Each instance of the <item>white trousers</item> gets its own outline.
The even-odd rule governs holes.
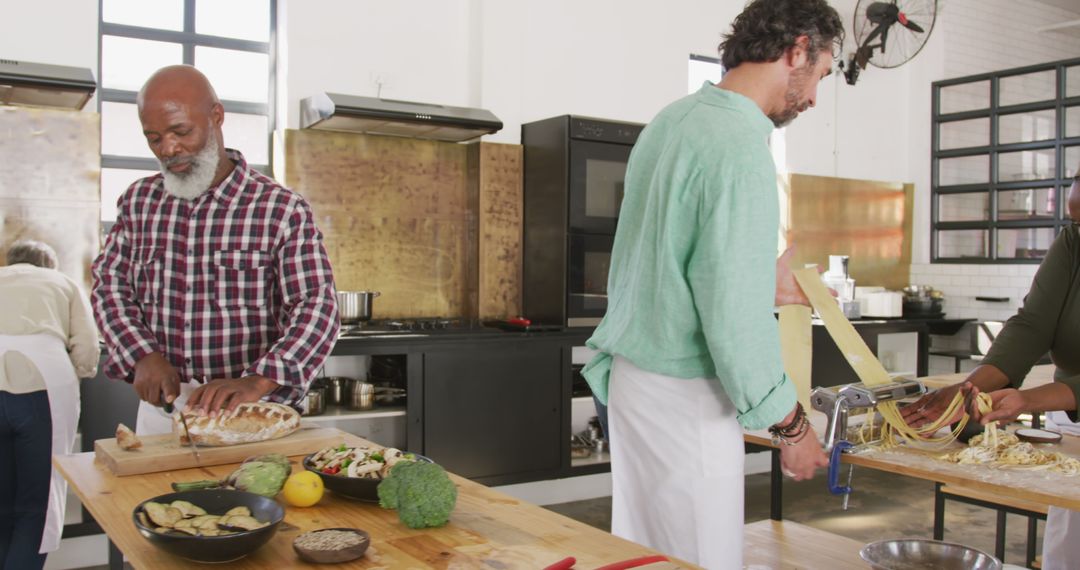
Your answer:
[[[172,433],[172,416],[166,413],[163,408],[154,406],[144,401],[140,401],[135,428],[136,434],[141,436],[150,435],[156,435]],[[202,384],[188,382],[180,383],[180,394],[173,403],[176,411],[183,410],[191,393]]]
[[[52,455],[67,455],[72,452],[78,425],[81,403],[79,382],[64,343],[57,337],[46,334],[31,335],[0,335],[0,354],[9,350],[21,353],[33,362],[45,381],[50,408],[52,428]],[[39,553],[49,553],[58,549],[62,535],[68,486],[60,473],[52,467],[49,496],[45,525]]]
[[[1074,570],[1080,568],[1080,512],[1052,506],[1048,510],[1047,520],[1044,532],[1042,554],[1042,568],[1049,570]],[[1065,412],[1056,411],[1047,414],[1047,427],[1066,433],[1065,437],[1073,437],[1080,434],[1080,425],[1071,421]]]
[[[736,419],[736,409],[717,381],[706,379],[678,379],[641,370],[626,359],[615,357],[609,391],[609,415],[613,488],[612,527],[613,534],[710,569],[725,570],[742,568],[744,461],[743,431]]]

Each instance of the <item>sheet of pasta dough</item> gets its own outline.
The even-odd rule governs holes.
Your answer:
[[[862,383],[869,386],[888,383],[892,380],[887,372],[843,313],[823,282],[816,267],[793,270],[795,278],[824,323],[829,334]],[[811,368],[808,361],[804,366],[807,371]],[[789,367],[785,355],[785,370]],[[810,326],[808,321],[805,327],[809,332]],[[787,354],[787,349],[783,348],[783,353]]]
[[[811,375],[812,359],[812,308],[801,305],[786,305],[779,308],[779,327],[781,339],[781,348],[784,370],[796,387],[798,400],[806,410],[810,410]]]

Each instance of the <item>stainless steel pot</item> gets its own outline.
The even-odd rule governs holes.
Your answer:
[[[307,410],[303,415],[308,416],[320,415],[325,412],[326,398],[326,392],[325,388],[312,386],[309,390],[306,396]]]
[[[325,390],[325,403],[331,405],[346,405],[349,399],[349,395],[353,384],[357,381],[353,378],[347,377],[325,377],[316,380]]]
[[[374,385],[366,382],[357,381],[352,384],[349,394],[348,405],[349,410],[369,410],[374,407],[375,397],[375,389]]]
[[[377,291],[337,291],[337,299],[340,321],[344,324],[352,324],[369,321],[372,317],[372,307],[374,298],[379,296],[381,293]]]

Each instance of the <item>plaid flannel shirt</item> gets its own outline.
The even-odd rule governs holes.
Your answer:
[[[93,268],[93,309],[107,348],[106,373],[110,378],[132,382],[136,363],[151,352],[161,352],[177,370],[183,381],[261,375],[280,385],[267,396],[273,401],[297,405],[335,343],[339,324],[331,266],[308,204],[298,195],[250,168],[239,151],[226,149],[236,166],[227,178],[194,200],[182,200],[165,192],[161,173],[138,180],[119,198],[117,219]]]

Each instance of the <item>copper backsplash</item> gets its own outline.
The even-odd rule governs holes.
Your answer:
[[[90,281],[89,268],[99,249],[100,213],[100,117],[97,113],[24,107],[0,106],[0,249],[0,265],[8,245],[18,239],[38,239],[51,245],[58,253],[60,270],[89,289]]]
[[[789,197],[786,228],[787,243],[797,245],[795,264],[816,263],[827,265],[829,254],[850,255],[850,272],[857,286],[880,286],[897,290],[909,284],[912,244],[913,184],[898,183],[792,174],[781,182]]]
[[[520,146],[479,143],[468,145],[407,138],[307,130],[285,130],[277,164],[285,167],[274,174],[309,201],[324,235],[338,290],[372,290],[382,292],[373,305],[374,318],[437,317],[498,318],[512,316],[520,310],[521,154]]]

